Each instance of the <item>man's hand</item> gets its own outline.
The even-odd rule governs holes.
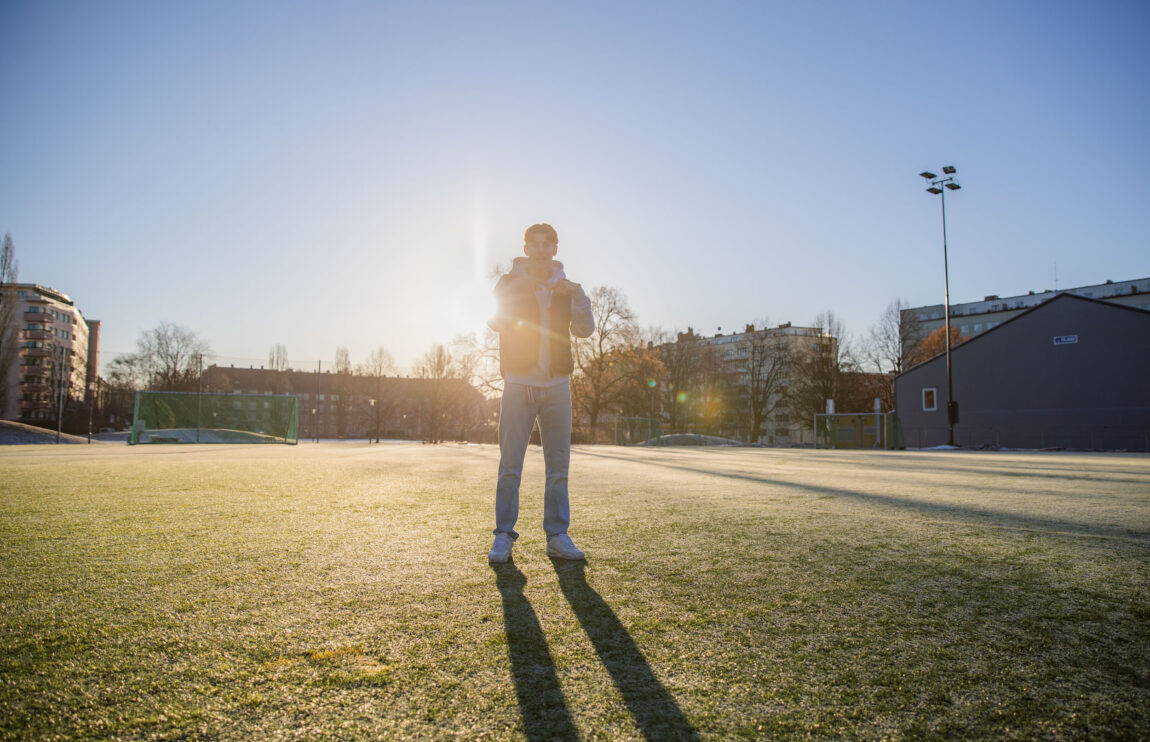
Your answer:
[[[582,290],[581,285],[566,279],[562,279],[553,286],[554,292],[560,295],[566,295],[568,296],[581,294]]]

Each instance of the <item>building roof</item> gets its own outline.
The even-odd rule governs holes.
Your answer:
[[[66,294],[52,288],[32,283],[8,283],[4,284],[0,284],[3,287],[17,289],[29,289],[55,300],[70,306],[74,306],[73,300]]]
[[[1051,298],[1016,315],[952,348],[950,353],[954,354],[958,348],[962,348],[983,340],[994,333],[998,333],[1012,324],[1036,312],[1043,311],[1056,302],[1065,301],[1073,301],[1105,306],[1108,310],[1134,312],[1150,318],[1150,311],[1140,308],[1089,297],[1067,292],[1060,292]],[[945,355],[945,351],[930,358],[903,371],[897,378],[937,361]]]
[[[1031,291],[1026,294],[1004,297],[990,295],[979,301],[951,304],[951,315],[973,315],[1029,308],[1040,305],[1059,295],[1070,294],[1086,298],[1103,299],[1124,296],[1150,293],[1150,278],[1141,278],[1122,281],[1107,281],[1103,283],[1058,290]],[[906,308],[901,311],[907,313],[944,306],[940,303]]]

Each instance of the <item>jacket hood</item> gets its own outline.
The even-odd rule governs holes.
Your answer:
[[[544,279],[540,281],[529,274],[527,270],[530,258],[524,257],[516,257],[513,262],[510,274],[523,277],[534,282],[548,287],[552,287],[557,283],[566,278],[562,262],[552,259],[549,263],[552,272]]]

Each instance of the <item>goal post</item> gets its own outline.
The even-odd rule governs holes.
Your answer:
[[[290,395],[226,394],[186,392],[139,391],[135,396],[129,444],[162,443],[298,443],[298,397]]]
[[[901,430],[896,413],[874,413],[818,413],[814,414],[815,448],[856,449],[900,449],[905,447]]]

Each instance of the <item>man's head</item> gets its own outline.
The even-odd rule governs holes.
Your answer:
[[[557,254],[558,242],[557,232],[551,225],[544,223],[531,225],[525,232],[524,239],[524,254],[532,259],[543,260],[549,260]]]

